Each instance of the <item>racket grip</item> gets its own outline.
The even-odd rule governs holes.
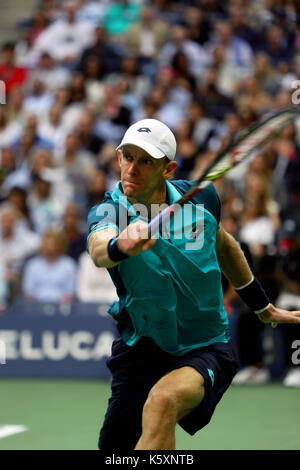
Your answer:
[[[159,229],[166,221],[170,219],[170,217],[176,214],[181,207],[179,204],[174,204],[167,207],[161,212],[157,215],[154,218],[148,225],[148,237],[150,238],[154,235],[158,233]]]

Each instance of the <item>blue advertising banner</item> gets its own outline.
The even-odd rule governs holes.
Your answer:
[[[41,377],[98,378],[105,379],[111,377],[106,365],[106,359],[111,355],[111,344],[118,334],[113,321],[106,313],[109,306],[105,304],[98,305],[76,304],[71,306],[50,304],[19,303],[12,311],[0,316],[0,377]]]

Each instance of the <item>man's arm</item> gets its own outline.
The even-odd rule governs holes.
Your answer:
[[[239,288],[242,291],[243,286],[251,285],[251,282],[254,278],[243,252],[238,243],[231,235],[227,233],[224,229],[220,228],[217,232],[216,245],[217,254],[220,267],[225,276],[237,290],[238,295],[239,293]],[[272,323],[272,326],[277,326],[277,323],[300,323],[300,311],[288,311],[276,308],[275,306],[270,303],[261,313],[258,313],[258,318],[265,323]]]
[[[94,263],[98,267],[103,267],[110,268],[116,266],[118,263],[111,260],[108,255],[107,246],[110,239],[118,235],[117,229],[110,227],[105,229],[92,233],[89,238],[88,243],[88,247],[89,253]]]
[[[152,247],[156,241],[156,239],[148,239],[148,225],[144,222],[136,222],[128,225],[120,234],[116,243],[119,251],[128,256],[136,256],[142,252],[146,251]],[[110,268],[115,266],[120,263],[111,260],[108,251],[108,244],[110,240],[118,235],[117,229],[110,227],[91,234],[88,243],[88,247],[90,255],[94,263],[98,267],[103,267]]]
[[[216,248],[219,264],[222,272],[231,284],[236,288],[238,288],[247,284],[254,278],[244,254],[237,241],[227,232],[221,228],[217,231]]]

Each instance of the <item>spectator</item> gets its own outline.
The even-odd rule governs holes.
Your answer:
[[[5,108],[2,106],[0,106],[0,148],[5,147],[12,146],[15,142],[21,135],[22,131],[21,125],[19,123],[15,122],[8,123],[6,119],[5,112]]]
[[[80,144],[81,148],[82,149],[93,154],[98,154],[102,147],[104,143],[103,139],[95,134],[94,130],[95,120],[93,113],[87,110],[85,110],[80,116],[76,126],[76,131],[77,131]]]
[[[104,25],[106,30],[111,37],[120,39],[127,33],[131,25],[138,21],[140,14],[140,7],[139,3],[131,0],[114,0],[110,5],[106,12],[104,20]]]
[[[5,272],[5,279],[8,284],[8,288],[9,292],[8,297],[10,303],[20,291],[20,279],[21,273],[25,260],[37,252],[40,246],[40,237],[22,224],[20,224],[21,216],[17,208],[10,204],[7,203],[1,206],[0,216],[1,236],[0,242]]]
[[[38,125],[38,133],[42,139],[48,141],[53,149],[54,156],[57,157],[63,146],[66,136],[66,131],[63,126],[62,121],[62,117],[63,109],[60,103],[54,103],[49,110],[46,116],[43,116]]]
[[[199,101],[206,110],[209,116],[217,119],[218,120],[222,120],[226,114],[232,110],[233,100],[229,97],[222,94],[217,87],[218,83],[218,70],[214,67],[208,67],[205,72],[199,84],[198,89],[196,96],[197,101]]]
[[[11,203],[19,212],[20,216],[19,225],[21,224],[26,228],[32,230],[33,228],[33,224],[31,218],[29,207],[27,201],[27,191],[23,188],[16,186],[11,188],[7,197],[7,202]]]
[[[25,99],[23,104],[25,112],[28,114],[33,114],[37,116],[41,116],[48,112],[53,103],[53,95],[47,91],[42,81],[36,78],[35,78],[32,84],[31,91]]]
[[[239,98],[239,101],[243,101],[244,106],[247,106],[251,109],[258,115],[268,111],[271,108],[273,99],[270,95],[265,92],[260,88],[258,80],[253,76],[249,76],[243,81],[237,89],[236,93]]]
[[[58,20],[53,23],[40,34],[35,43],[33,51],[37,58],[38,59],[42,52],[46,52],[51,55],[54,59],[60,62],[64,66],[68,66],[75,65],[76,61],[78,61],[84,48],[91,44],[94,26],[90,23],[85,21],[76,20],[76,12],[77,10],[76,3],[72,1],[68,1],[63,5],[64,13],[63,18]]]
[[[99,118],[95,126],[95,130],[98,136],[104,141],[113,142],[117,143],[121,138],[126,128],[131,123],[131,113],[129,109],[122,104],[122,98],[120,95],[116,84],[106,84],[104,91],[103,107]]]
[[[66,236],[67,244],[67,255],[69,256],[77,262],[78,262],[80,256],[86,249],[86,233],[80,230],[80,217],[79,206],[74,203],[69,203],[66,208],[62,219],[63,225],[62,230]]]
[[[66,242],[64,234],[61,232],[50,230],[44,233],[41,248],[41,254],[28,261],[25,267],[23,279],[23,294],[28,300],[44,302],[49,302],[70,303],[74,298],[75,294],[76,272],[76,264],[74,260],[65,255],[66,251]]]
[[[203,47],[193,40],[188,39],[187,30],[184,26],[178,25],[174,25],[171,29],[171,39],[163,46],[159,59],[159,67],[170,66],[175,55],[178,51],[182,51],[188,58],[188,72],[196,79],[200,77],[209,62],[208,57]]]
[[[246,9],[232,2],[228,9],[230,22],[231,23],[234,36],[239,38],[247,42],[250,46],[253,51],[257,51],[259,48],[263,40],[262,36],[258,28],[253,27],[252,22],[249,21],[250,19],[246,12]]]
[[[195,6],[188,6],[184,13],[184,24],[187,29],[187,35],[189,39],[196,42],[202,46],[208,41],[210,32],[210,27],[209,23],[205,17],[204,10],[203,11]]]
[[[101,2],[94,0],[78,0],[78,9],[76,15],[76,19],[92,23],[96,25],[103,20],[110,1],[111,0],[101,0]]]
[[[47,92],[54,93],[58,88],[62,87],[67,86],[70,80],[70,72],[64,67],[63,67],[56,62],[51,54],[47,52],[43,52],[41,55],[38,63],[30,73],[30,81],[34,83],[35,80],[37,80],[43,84]]]
[[[19,86],[15,86],[11,91],[10,95],[9,100],[6,106],[6,113],[7,122],[13,123],[17,123],[22,126],[26,120],[26,117],[23,105],[24,105],[24,93],[23,89]]]
[[[15,86],[22,85],[26,78],[27,73],[25,68],[15,65],[14,58],[14,53],[15,45],[12,43],[5,43],[2,48],[2,61],[0,65],[0,79],[5,83],[6,91],[7,95],[9,95],[11,91]]]
[[[16,186],[19,186],[23,188],[27,188],[30,184],[30,172],[28,166],[17,166],[16,155],[12,147],[5,147],[1,149],[1,166],[5,172],[5,177],[1,184],[1,189],[3,196],[7,197],[8,194],[11,189]]]
[[[254,76],[258,82],[260,89],[265,92],[272,96],[279,91],[280,85],[280,76],[273,66],[269,56],[263,52],[259,52],[255,55],[254,70]]]
[[[240,239],[249,245],[253,257],[259,258],[264,253],[264,247],[275,242],[275,235],[276,231],[272,220],[269,215],[263,195],[257,195],[249,196],[245,198],[242,219],[242,227],[240,233]]]
[[[178,166],[176,170],[176,178],[181,179],[186,179],[192,169],[194,165],[194,159],[197,153],[197,147],[195,143],[192,138],[193,127],[191,121],[187,120],[182,120],[178,127],[175,135],[177,144],[177,156]]]
[[[224,62],[226,66],[234,69],[240,80],[249,75],[253,69],[253,51],[247,42],[240,38],[234,35],[232,27],[228,21],[216,21],[215,28],[211,35],[211,39],[206,44],[206,48],[210,56],[210,59],[213,60],[213,53],[216,47],[221,46],[224,50]]]
[[[272,25],[267,28],[265,36],[265,41],[261,49],[263,52],[267,53],[271,60],[274,66],[279,66],[280,63],[287,63],[290,59],[291,55],[291,51],[288,45],[288,42],[284,36],[283,31],[281,27],[277,25]]]
[[[104,302],[111,303],[118,299],[115,287],[106,269],[104,268],[97,268],[92,261],[88,253],[85,252],[80,255],[77,278],[77,288],[76,290],[78,299],[83,302],[99,303]]]
[[[100,68],[101,72],[101,76],[110,73],[119,71],[121,58],[119,54],[117,54],[115,49],[108,41],[108,40],[105,28],[101,25],[97,25],[94,30],[94,40],[91,46],[88,47],[83,50],[78,66],[78,70],[83,72],[86,68],[87,62],[90,57],[97,58]]]
[[[156,60],[162,47],[166,41],[168,28],[167,24],[155,17],[153,9],[149,6],[144,6],[141,11],[141,16],[140,21],[131,26],[127,34],[126,44],[130,54],[136,56],[139,62],[139,69],[142,74],[149,75],[153,78],[155,75],[157,65],[156,64]]]
[[[106,176],[104,172],[100,170],[94,170],[90,175],[90,180],[88,184],[88,208],[89,208],[97,204],[103,200],[105,192],[106,192],[107,188],[107,183]]]

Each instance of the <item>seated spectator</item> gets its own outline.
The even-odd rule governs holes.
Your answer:
[[[182,118],[188,112],[188,108],[193,100],[193,86],[194,80],[188,73],[184,66],[186,60],[186,56],[180,52],[174,55],[172,67],[163,67],[158,70],[155,79],[155,88],[159,88],[163,91],[167,98],[168,103],[169,103],[181,110]],[[148,92],[147,96],[149,96]]]
[[[66,251],[66,242],[64,234],[61,232],[50,230],[44,233],[41,248],[41,254],[28,261],[25,266],[23,278],[23,294],[28,300],[44,302],[70,303],[75,297],[76,274],[76,264],[73,259],[65,255]]]
[[[264,42],[260,49],[262,51],[266,53],[270,58],[274,66],[278,67],[282,63],[286,63],[290,60],[291,54],[288,43],[281,27],[277,25],[270,25],[265,33]]]
[[[0,109],[0,148],[12,146],[15,142],[18,138],[19,139],[22,133],[22,128],[20,124],[16,122],[7,122],[7,119],[5,113],[5,108],[1,104]]]
[[[188,113],[189,117],[192,122],[193,126],[193,132],[192,136],[193,140],[197,145],[200,150],[206,150],[208,146],[208,143],[215,133],[217,125],[217,121],[208,115],[203,105],[199,102],[195,100],[191,102],[188,109]]]
[[[23,89],[19,86],[15,86],[11,91],[8,103],[6,105],[6,111],[5,115],[6,115],[7,122],[13,122],[17,123],[22,126],[26,119],[26,117],[23,105],[24,105],[24,97],[25,97]]]
[[[81,113],[75,129],[76,133],[77,132],[80,144],[81,149],[86,151],[92,154],[98,154],[102,147],[104,143],[103,139],[97,135],[94,130],[95,122],[95,118],[92,112],[86,110]]]
[[[40,57],[38,64],[32,70],[29,77],[32,82],[36,79],[43,83],[44,87],[47,92],[55,92],[58,88],[62,87],[67,86],[70,80],[70,73],[68,70],[57,63],[52,56],[52,55],[47,52],[43,52]]]
[[[77,7],[75,1],[68,1],[63,4],[64,17],[50,24],[38,37],[33,48],[33,54],[36,54],[37,60],[42,52],[47,52],[56,60],[60,62],[63,66],[74,65],[79,59],[82,52],[92,41],[94,25],[86,21],[77,20],[76,15]]]
[[[130,0],[116,0],[111,3],[106,12],[103,23],[106,30],[111,37],[114,38],[122,39],[129,29],[131,25],[138,21],[140,14],[140,5],[138,2],[134,2]]]
[[[28,93],[27,97],[25,98],[23,106],[26,114],[33,114],[37,116],[41,116],[47,113],[52,105],[54,100],[53,95],[47,91],[45,86],[43,82],[39,79],[35,78],[32,83],[31,89]]]
[[[21,223],[20,225],[21,216],[17,208],[9,203],[6,203],[1,206],[0,215],[0,224],[1,230],[0,239],[1,253],[3,258],[5,273],[5,279],[8,284],[9,294],[9,302],[19,293],[20,274],[26,259],[36,253],[40,246],[40,239],[39,235],[27,228]]]
[[[118,296],[114,285],[106,269],[96,267],[88,253],[85,253],[80,254],[77,278],[77,287],[76,291],[78,299],[83,302],[95,302],[93,303],[106,302],[111,303],[116,300],[118,300]]]
[[[175,55],[178,51],[182,51],[186,56],[188,60],[188,73],[196,79],[201,76],[209,62],[207,54],[203,47],[196,42],[188,39],[187,30],[183,25],[174,25],[171,29],[171,38],[162,48],[159,58],[159,67],[170,66]]]
[[[62,122],[62,115],[63,109],[61,105],[62,104],[54,103],[51,107],[46,115],[39,121],[38,128],[38,133],[42,139],[48,141],[51,145],[53,149],[53,153],[56,158],[63,146],[66,136],[66,129],[64,129]]]
[[[131,111],[126,106],[122,104],[122,98],[119,93],[117,85],[107,84],[104,91],[104,99],[100,117],[96,123],[95,130],[98,136],[104,141],[112,142],[116,143],[120,141],[127,128],[131,123]]]
[[[32,161],[32,184],[29,191],[28,200],[33,223],[36,231],[42,233],[49,228],[59,223],[67,205],[74,198],[74,188],[70,181],[67,180],[64,169],[53,167],[53,159],[51,154],[42,150],[37,150],[33,156]]]
[[[79,206],[74,203],[69,203],[66,208],[62,218],[62,230],[66,236],[67,244],[67,255],[69,256],[77,262],[80,256],[86,249],[86,233],[80,230],[80,215]]]
[[[2,60],[0,64],[0,79],[5,83],[6,91],[7,95],[9,95],[12,89],[16,86],[22,85],[26,78],[27,73],[25,68],[17,66],[15,64],[14,52],[15,46],[13,43],[5,43],[2,48]]]
[[[22,224],[26,228],[32,230],[33,228],[33,223],[31,219],[31,215],[27,201],[27,191],[21,187],[16,186],[11,188],[8,194],[7,198],[7,202],[11,203],[20,213],[20,217],[19,224]]]
[[[171,93],[169,89],[166,93],[166,88],[160,85],[155,85],[152,89],[149,95],[149,98],[145,104],[139,108],[133,113],[134,121],[147,118],[149,117],[153,117],[165,123],[170,128],[175,131],[177,127],[184,118],[185,112],[184,108],[180,104],[175,102],[171,97]],[[154,113],[153,116],[147,114],[147,107],[150,106],[150,110]]]
[[[178,6],[178,2],[174,2],[173,0],[153,0],[152,2],[155,16],[160,20],[169,25],[173,25],[181,23],[184,9],[180,7],[180,3]]]
[[[216,67],[208,67],[205,71],[198,86],[197,94],[196,95],[196,99],[206,110],[209,116],[218,120],[222,120],[224,118],[225,114],[232,111],[233,101],[229,96],[225,96],[218,88],[218,71]]]
[[[110,73],[114,72],[118,72],[120,68],[120,63],[121,57],[116,52],[114,47],[109,43],[106,32],[104,27],[100,25],[97,25],[94,31],[94,39],[92,44],[88,48],[84,49],[82,54],[77,69],[83,72],[90,57],[96,57],[101,67],[101,76]]]
[[[249,76],[244,79],[242,83],[237,87],[235,92],[240,102],[242,99],[244,106],[250,107],[258,116],[271,109],[273,101],[272,97],[261,89],[258,80],[253,76]]]
[[[153,9],[147,5],[142,8],[140,21],[132,25],[127,34],[126,41],[126,45],[130,54],[136,56],[138,59],[139,65],[139,69],[142,74],[149,75],[153,78],[155,74],[157,65],[155,62],[159,54],[159,53],[165,42],[167,37],[168,28],[167,24],[156,18]]]
[[[196,88],[196,81],[193,75],[190,74],[188,70],[188,57],[183,51],[179,50],[174,54],[171,64],[175,78],[175,83],[181,86],[186,88],[191,91],[194,92]]]
[[[255,56],[254,63],[254,70],[253,74],[256,79],[261,90],[271,95],[272,96],[279,90],[280,86],[281,77],[272,64],[270,57],[266,53],[262,52],[258,52]]]
[[[5,172],[5,176],[1,182],[1,196],[6,197],[9,192],[13,187],[18,186],[23,188],[27,188],[30,184],[31,177],[29,168],[26,166],[22,167],[17,165],[16,154],[13,148],[7,147],[1,148],[1,156],[0,158],[1,166]]]
[[[107,182],[106,175],[103,171],[94,169],[90,174],[88,186],[87,190],[88,204],[89,208],[101,202],[107,189]]]
[[[192,138],[193,127],[191,121],[187,120],[182,120],[177,128],[175,136],[176,136],[177,146],[177,158],[178,166],[176,170],[176,178],[181,179],[186,179],[193,168],[194,164],[194,160],[196,156],[197,152],[197,146]]]
[[[263,40],[262,36],[259,29],[250,20],[250,16],[247,12],[245,8],[231,1],[228,9],[230,21],[232,25],[233,35],[247,42],[251,47],[253,51],[258,50]]]
[[[215,27],[210,39],[205,45],[211,61],[213,60],[213,54],[216,47],[221,46],[224,50],[224,63],[229,67],[233,68],[240,78],[241,79],[247,76],[252,72],[253,66],[253,52],[250,45],[244,40],[234,35],[231,24],[228,21],[220,20],[215,23]]]
[[[241,219],[242,223],[242,227],[240,231],[240,240],[248,244],[253,257],[259,258],[263,254],[265,246],[270,245],[275,242],[276,229],[267,209],[266,204],[262,195],[254,195],[252,196],[248,195],[245,200],[243,208],[243,213]]]
[[[187,29],[187,35],[189,39],[194,41],[198,43],[202,46],[206,43],[209,38],[210,29],[210,25],[206,18],[203,10],[195,6],[189,6],[185,9],[184,16],[184,23]]]
[[[84,20],[95,24],[96,25],[103,21],[106,11],[111,0],[101,0],[101,3],[97,0],[78,0],[78,9],[76,14],[76,18],[80,20]]]

